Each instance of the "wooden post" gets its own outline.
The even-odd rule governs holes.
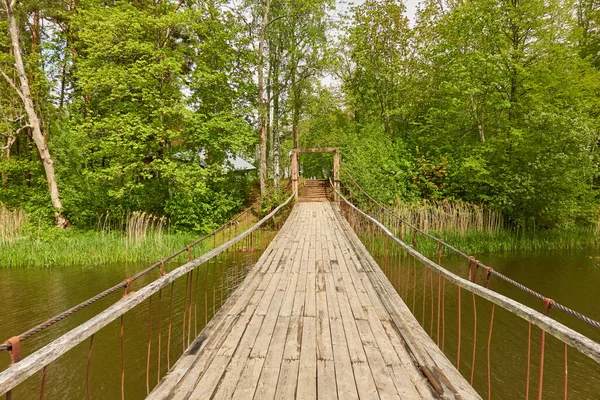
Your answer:
[[[293,148],[291,155],[292,159],[291,162],[293,190],[296,192],[296,201],[298,197],[298,187],[299,173],[298,154],[301,153],[333,153],[333,163],[334,175],[333,180],[334,187],[338,192],[340,189],[340,149],[331,147],[329,148]],[[339,197],[337,193],[335,193],[335,202],[339,204]]]
[[[339,149],[336,148],[334,152],[333,164],[334,176],[334,188],[336,191],[334,195],[335,202],[339,204],[339,197],[337,193],[340,189],[340,154]]]
[[[297,202],[298,198],[298,179],[299,175],[298,166],[298,154],[297,149],[293,149],[291,157],[292,157],[291,163],[292,175],[292,189],[295,194],[295,199]]]

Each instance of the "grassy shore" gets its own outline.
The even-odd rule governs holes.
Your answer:
[[[455,232],[457,231],[433,232],[429,233],[467,254],[474,255],[496,252],[511,251],[571,250],[576,249],[597,248],[600,244],[600,234],[591,228],[573,228],[560,230],[524,231],[501,229],[489,232],[477,231]],[[417,248],[425,254],[430,256],[437,253],[437,243],[420,235],[418,235]]]
[[[188,233],[162,233],[158,235],[149,235],[139,240],[131,241],[126,234],[115,232],[105,233],[101,232],[72,230],[60,234],[31,238],[22,238],[11,243],[0,244],[0,267],[50,267],[80,264],[93,265],[121,262],[142,262],[153,263],[184,247],[198,238],[198,234]],[[579,228],[570,230],[552,231],[522,232],[503,229],[491,232],[473,231],[460,232],[454,231],[430,232],[435,236],[468,254],[477,255],[494,252],[511,251],[539,251],[555,249],[577,249],[594,248],[600,246],[600,235],[595,230],[587,228]],[[418,234],[417,249],[428,257],[437,253],[437,243]],[[193,249],[193,255],[199,255],[208,250],[200,245]],[[412,243],[412,235],[406,236],[405,241]],[[185,261],[185,253],[179,261]]]
[[[59,234],[54,237],[29,237],[21,238],[12,242],[0,244],[0,267],[50,267],[79,264],[92,265],[120,262],[144,262],[153,263],[184,247],[198,238],[198,235],[190,233],[162,233],[158,235],[150,235],[142,239],[134,241],[130,240],[126,234],[115,232],[106,233],[100,232],[71,230],[70,232]],[[200,254],[203,250],[199,245],[193,252]],[[183,261],[187,256],[181,255]]]

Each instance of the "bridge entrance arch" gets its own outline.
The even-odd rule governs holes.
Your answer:
[[[296,148],[292,150],[291,157],[292,186],[297,201],[298,197],[299,166],[298,158],[299,153],[333,153],[333,182],[335,191],[339,191],[340,167],[340,152],[339,148]],[[337,203],[339,201],[337,192],[334,192],[334,198]]]

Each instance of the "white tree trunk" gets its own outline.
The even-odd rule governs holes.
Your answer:
[[[41,120],[37,114],[31,95],[29,83],[25,68],[21,54],[20,43],[20,34],[14,13],[15,0],[3,0],[9,24],[9,30],[15,61],[15,68],[19,78],[20,88],[3,72],[4,77],[18,94],[22,101],[28,117],[28,123],[32,131],[32,137],[38,150],[44,167],[52,204],[54,209],[57,226],[61,228],[69,227],[70,223],[64,214],[63,206],[61,201],[57,184],[53,161],[49,152],[47,142],[42,130]]]
[[[264,14],[261,25],[259,40],[259,48],[258,91],[258,119],[260,135],[259,141],[260,155],[259,173],[260,175],[260,184],[261,194],[265,195],[267,191],[266,185],[267,177],[267,140],[266,107],[264,97],[264,59],[264,48],[265,36],[269,18],[270,0],[268,0],[265,6]]]

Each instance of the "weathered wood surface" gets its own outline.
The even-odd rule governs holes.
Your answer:
[[[150,399],[181,399],[234,398],[238,399],[307,398],[356,399],[360,398],[439,399],[430,383],[416,364],[411,342],[426,336],[377,265],[345,221],[335,205],[330,203],[298,203],[280,232],[270,245],[251,273],[191,347],[178,362],[150,395]],[[417,349],[429,360],[435,359],[462,399],[479,399],[477,395],[439,350],[424,344]],[[400,331],[408,331],[410,338],[406,339]]]

